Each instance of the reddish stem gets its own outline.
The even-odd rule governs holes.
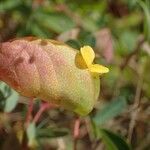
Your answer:
[[[80,131],[79,128],[80,130],[80,121],[81,123],[80,118],[76,118],[74,125],[73,135],[74,141],[74,150],[77,150],[77,143]]]
[[[74,138],[78,138],[79,137],[79,133],[80,123],[80,118],[77,118],[75,121],[74,127],[73,136]]]
[[[27,113],[26,118],[26,124],[27,126],[30,122],[32,118],[33,104],[33,99],[34,98],[30,99]]]
[[[33,120],[34,123],[37,123],[43,112],[48,109],[56,107],[55,105],[48,103],[43,103],[40,108],[36,115],[35,116]]]

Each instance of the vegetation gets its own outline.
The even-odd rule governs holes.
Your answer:
[[[33,36],[61,41],[77,49],[85,45],[91,46],[94,50],[96,54],[95,62],[108,67],[110,71],[105,75],[100,77],[101,81],[101,89],[99,98],[93,111],[87,117],[80,117],[73,113],[62,108],[51,108],[44,112],[36,123],[30,122],[28,127],[26,127],[26,115],[29,108],[29,99],[21,96],[2,81],[0,81],[0,149],[4,150],[37,149],[53,150],[57,149],[62,150],[106,150],[127,150],[131,149],[138,150],[148,150],[150,146],[150,130],[149,114],[150,106],[150,40],[150,0],[85,0],[52,0],[0,0],[0,42],[4,42],[16,37]],[[42,104],[41,100],[37,99],[34,103],[33,116],[35,116]],[[79,135],[73,134],[73,126],[79,126]]]

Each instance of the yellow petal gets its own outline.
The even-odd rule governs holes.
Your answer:
[[[92,63],[95,57],[95,54],[93,50],[90,46],[85,46],[80,49],[81,53],[82,56],[87,66],[90,66]]]
[[[89,71],[95,73],[99,73],[100,74],[109,72],[109,69],[106,67],[98,64],[94,64],[90,66],[89,67]]]

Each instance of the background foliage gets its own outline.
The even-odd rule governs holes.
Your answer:
[[[50,149],[69,150],[74,149],[85,150],[126,150],[130,149],[141,150],[147,150],[150,146],[150,133],[149,129],[150,105],[150,72],[149,68],[150,64],[150,0],[85,0],[87,1],[75,0],[0,0],[0,42],[6,41],[12,38],[31,35],[43,38],[50,38],[65,42],[75,48],[79,48],[84,45],[90,45],[94,48],[97,55],[96,62],[109,66],[110,70],[108,74],[101,78],[101,92],[98,103],[92,112],[86,118],[81,118],[80,133],[78,140],[72,137],[73,126],[76,116],[74,114],[62,109],[53,109],[46,112],[41,117],[39,122],[36,126],[32,122],[26,132],[24,129],[24,120],[28,105],[28,99],[20,96],[12,89],[2,82],[0,82],[0,149],[5,150],[11,149],[15,150],[22,149],[21,147],[27,148],[29,146],[35,149]],[[37,100],[34,105],[34,114],[38,111],[41,102]]]

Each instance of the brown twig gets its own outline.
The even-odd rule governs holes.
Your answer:
[[[134,52],[132,52],[126,56],[124,60],[122,62],[120,66],[120,72],[121,76],[119,76],[114,88],[114,95],[113,93],[114,96],[118,95],[118,91],[119,93],[118,89],[120,88],[122,81],[121,83],[122,77],[122,72],[128,64],[133,57],[134,56],[140,51],[140,49],[145,41],[145,40],[144,36],[140,36],[137,42],[137,44],[134,50],[132,51]]]
[[[148,147],[150,144],[150,134],[149,134],[145,137],[147,138],[144,138],[140,144],[140,145],[137,146],[136,150],[143,150],[147,148],[148,148]]]
[[[133,56],[137,54],[139,52],[141,47],[145,40],[144,36],[140,36],[137,42],[137,44],[134,50],[133,49],[133,53],[132,51],[129,55],[126,56],[125,61],[124,59],[121,65],[120,64],[120,69],[123,70],[124,70],[124,69],[127,65]]]
[[[141,97],[140,99],[142,89],[144,74],[144,68],[146,67],[141,64],[139,70],[139,79],[138,81],[135,95],[134,102],[132,109],[133,110],[131,114],[131,120],[129,125],[128,138],[128,142],[130,143],[132,139],[133,132],[136,122],[138,115],[138,114],[140,110],[139,105],[140,107],[140,103]]]

